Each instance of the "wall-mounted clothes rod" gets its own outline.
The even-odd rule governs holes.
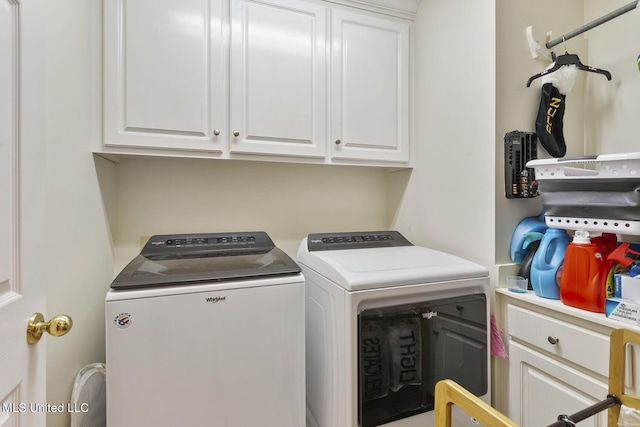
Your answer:
[[[579,422],[584,420],[598,413],[621,403],[620,399],[614,395],[607,395],[606,399],[596,403],[570,416],[564,415],[559,416],[556,422],[547,426],[548,427],[564,427],[575,426]]]
[[[634,9],[638,8],[640,0],[636,0],[612,12],[586,24],[581,27],[566,34],[561,37],[557,38],[546,43],[545,46],[549,49],[561,43],[585,32],[591,29],[615,18]]]

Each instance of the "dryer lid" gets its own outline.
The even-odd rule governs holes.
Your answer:
[[[303,241],[298,252],[298,262],[342,287],[348,290],[360,290],[416,284],[423,284],[477,278],[486,278],[489,274],[486,268],[460,257],[432,249],[413,245],[396,232],[374,232],[393,236],[393,240],[403,243],[384,246],[379,245],[350,247],[351,243],[345,244],[344,249],[314,250],[312,239],[318,244],[317,235],[310,235]],[[335,239],[324,240],[333,243]]]
[[[128,289],[214,281],[288,274],[298,274],[300,270],[299,266],[281,250],[277,248],[265,232],[244,232],[242,233],[204,233],[184,235],[159,235],[151,237],[139,255],[132,260],[115,279],[111,285],[112,289]]]

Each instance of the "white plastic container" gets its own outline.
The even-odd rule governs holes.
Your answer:
[[[569,158],[540,159],[529,161],[526,166],[535,169],[536,179],[545,209],[545,222],[549,227],[569,229],[582,229],[631,235],[640,235],[640,152],[629,153],[609,154]]]

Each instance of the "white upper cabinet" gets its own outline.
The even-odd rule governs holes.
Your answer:
[[[232,159],[273,160],[312,163],[409,166],[410,18],[419,0],[380,0],[358,1],[356,8],[347,0],[104,0],[104,139],[95,151],[107,154],[134,154]]]
[[[226,95],[227,62],[226,58],[223,2],[218,0],[106,0],[104,4],[105,22],[104,35],[104,143],[108,146],[121,146],[220,152],[224,149],[225,136],[227,132]]]
[[[406,22],[384,17],[372,16],[345,10],[334,10],[332,16],[332,140],[332,158],[337,159],[362,159],[399,162],[408,162],[409,156],[409,26]]]
[[[232,0],[231,16],[230,129],[232,133],[230,147],[231,153],[275,154],[287,156],[325,157],[327,142],[327,115],[326,6],[319,4],[296,0],[270,0],[266,1]]]

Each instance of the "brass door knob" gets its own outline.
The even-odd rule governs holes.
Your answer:
[[[47,322],[44,321],[44,316],[40,313],[34,313],[29,320],[27,328],[27,340],[29,344],[34,344],[38,342],[45,331],[54,337],[58,337],[66,334],[71,330],[73,323],[72,319],[66,315],[57,315]]]

